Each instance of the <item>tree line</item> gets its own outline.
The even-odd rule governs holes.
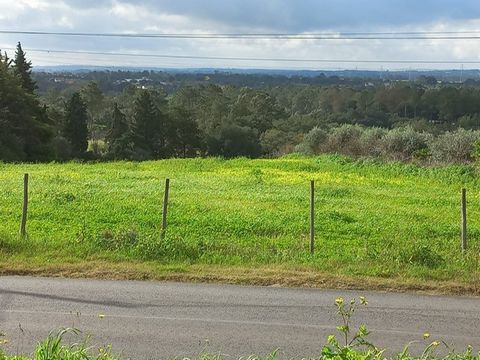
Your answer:
[[[64,161],[72,159],[103,160],[143,160],[175,157],[222,156],[273,157],[296,151],[311,154],[334,152],[362,156],[379,156],[391,159],[457,162],[472,161],[478,140],[477,129],[480,129],[480,91],[476,83],[440,86],[434,78],[420,78],[414,82],[397,82],[357,85],[294,85],[242,87],[216,84],[184,86],[169,94],[161,86],[145,84],[129,84],[120,91],[102,91],[97,82],[91,81],[81,86],[72,85],[60,90],[54,87],[39,96],[36,91],[37,86],[32,76],[32,66],[19,43],[13,60],[5,54],[0,56],[0,161]]]

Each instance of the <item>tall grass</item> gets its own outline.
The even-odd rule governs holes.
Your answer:
[[[101,348],[95,353],[86,346],[86,339],[84,342],[77,344],[65,344],[64,339],[65,335],[77,335],[80,333],[77,329],[69,328],[64,328],[50,334],[46,339],[37,345],[31,358],[26,356],[8,356],[2,353],[0,346],[0,360],[84,360],[113,360],[120,359],[110,353],[110,349]]]

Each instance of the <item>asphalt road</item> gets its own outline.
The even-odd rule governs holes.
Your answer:
[[[318,354],[327,336],[334,332],[338,320],[335,314],[334,299],[340,295],[346,298],[365,296],[369,299],[368,308],[357,311],[355,324],[366,322],[372,333],[371,339],[379,346],[400,350],[408,341],[417,340],[423,343],[422,336],[425,331],[431,333],[431,339],[442,339],[460,349],[470,344],[480,349],[480,298],[444,297],[389,293],[302,289],[291,289],[203,284],[55,279],[23,277],[0,277],[0,330],[7,333],[9,353],[30,353],[37,341],[46,337],[51,330],[61,327],[75,327],[83,330],[83,335],[92,334],[91,346],[112,344],[114,352],[127,358],[146,359],[180,356],[195,356],[207,348],[209,352],[220,353],[227,359],[254,353],[264,355],[279,347],[280,358],[313,356]]]

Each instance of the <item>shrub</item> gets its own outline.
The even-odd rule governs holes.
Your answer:
[[[281,149],[285,147],[283,146],[288,143],[288,133],[277,129],[270,129],[261,135],[260,140],[261,146],[264,153],[268,155],[275,156],[283,155],[284,151]]]
[[[303,142],[296,147],[295,151],[303,153],[309,155],[318,154],[324,151],[328,136],[326,132],[318,127],[314,127],[310,132],[305,135]]]
[[[380,128],[375,127],[373,128],[369,128],[364,130],[359,139],[360,148],[363,154],[369,156],[377,157],[381,155],[381,142],[383,138],[387,132],[387,130]]]
[[[65,161],[71,158],[71,146],[69,142],[66,138],[59,136],[58,136],[53,139],[52,140],[52,146],[54,155],[54,159],[57,161]]]
[[[465,115],[461,117],[457,120],[458,124],[461,128],[468,129],[476,129],[480,123],[480,114],[476,113],[478,114],[469,115]]]
[[[412,159],[413,155],[424,149],[428,148],[428,142],[431,137],[431,134],[416,132],[412,127],[406,127],[404,128],[397,128],[389,131],[382,139],[380,143],[381,147],[381,153],[386,157],[391,159],[404,161]]]
[[[357,125],[344,124],[344,125],[333,129],[331,133],[329,134],[328,139],[327,147],[329,152],[334,152],[346,155],[362,155],[361,147],[360,142],[360,138],[364,130],[361,126]]]
[[[433,139],[429,143],[429,147],[434,161],[441,163],[466,163],[473,160],[475,148],[475,144],[480,138],[480,132],[478,131],[466,130],[461,128],[451,132],[447,132]]]

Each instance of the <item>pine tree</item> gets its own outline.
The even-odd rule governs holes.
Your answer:
[[[108,132],[105,139],[108,147],[108,157],[118,160],[119,159],[131,159],[133,152],[133,137],[125,115],[119,110],[117,103],[115,103],[112,115],[112,121]]]
[[[3,67],[4,70],[8,70],[10,67],[13,61],[9,58],[7,53],[5,51],[3,55],[2,54],[1,49],[0,51],[0,66]]]
[[[51,141],[53,133],[47,114],[40,105],[35,95],[28,93],[21,85],[21,80],[19,76],[15,76],[10,61],[7,56],[0,56],[0,160],[17,161],[21,160],[32,161],[46,161],[50,160],[52,156]]]
[[[168,139],[174,150],[176,156],[184,157],[197,155],[201,148],[201,141],[200,132],[196,123],[191,113],[182,108],[175,107],[169,111],[172,122],[171,130],[168,135]]]
[[[33,80],[31,75],[32,73],[32,65],[31,61],[26,61],[26,55],[21,46],[20,41],[17,45],[15,56],[13,69],[16,76],[20,77],[22,88],[29,93],[33,94],[37,88],[36,84]]]
[[[135,145],[138,150],[144,154],[140,157],[146,157],[146,158],[154,156],[158,153],[159,147],[162,147],[161,141],[162,139],[162,129],[159,117],[159,111],[154,103],[150,92],[144,90],[140,95],[135,102],[134,109],[134,125]]]
[[[24,142],[17,126],[17,123],[26,121],[27,117],[24,113],[23,108],[23,98],[21,95],[23,91],[18,87],[16,80],[9,71],[8,61],[6,56],[0,54],[0,161],[14,161],[23,160],[27,157],[24,151]],[[14,107],[19,107],[17,112],[13,111]]]
[[[88,117],[85,103],[83,102],[79,93],[74,93],[66,105],[65,111],[66,113],[64,135],[71,145],[72,155],[80,158],[84,156],[88,146],[88,134],[87,123]]]

